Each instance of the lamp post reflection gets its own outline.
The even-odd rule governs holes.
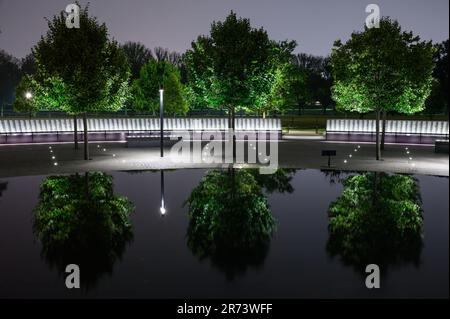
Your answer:
[[[166,211],[164,199],[164,172],[162,169],[160,173],[161,175],[161,201],[160,212],[163,217],[166,213]]]
[[[164,129],[163,125],[164,107],[163,100],[164,90],[162,86],[161,86],[159,91],[160,95],[160,157],[164,157],[163,142],[163,133]]]

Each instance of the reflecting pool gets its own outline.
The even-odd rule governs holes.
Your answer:
[[[257,170],[243,169],[205,170],[184,170],[100,173],[96,172],[54,176],[33,176],[0,179],[0,298],[151,298],[276,297],[296,298],[449,297],[448,267],[449,253],[448,178],[377,173],[344,173],[329,171],[280,169],[274,175],[260,175]],[[365,285],[365,266],[372,263],[379,265],[381,272],[381,288],[369,290]],[[76,263],[81,269],[81,289],[67,289],[65,285],[65,266]]]

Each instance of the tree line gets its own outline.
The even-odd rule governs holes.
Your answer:
[[[448,113],[448,40],[440,44],[423,41],[411,32],[402,30],[397,21],[386,18],[381,19],[379,28],[367,28],[353,33],[347,42],[336,41],[329,57],[321,57],[305,54],[293,54],[298,43],[289,40],[279,41],[271,40],[265,29],[252,27],[249,19],[238,17],[233,11],[222,21],[213,21],[208,35],[200,35],[185,53],[181,54],[158,47],[152,51],[139,42],[128,42],[122,45],[109,37],[106,25],[89,14],[89,6],[80,9],[80,29],[70,29],[65,26],[66,13],[62,12],[48,20],[48,30],[24,60],[19,61],[4,53],[0,54],[2,102],[13,99],[14,110],[31,113],[41,110],[57,110],[83,117],[85,130],[84,140],[87,141],[87,115],[92,112],[115,111],[125,108],[158,114],[159,89],[164,87],[165,115],[183,115],[190,109],[222,109],[229,115],[229,128],[233,128],[236,111],[243,111],[263,116],[295,107],[301,112],[307,104],[335,105],[337,110],[362,113],[374,112],[378,119],[385,119],[388,112],[411,114],[425,110]],[[379,143],[377,133],[377,159],[384,140]]]
[[[189,110],[193,110],[213,108],[227,108],[222,105],[218,106],[203,96],[196,96],[199,84],[197,77],[199,66],[195,65],[196,61],[188,58],[195,50],[195,46],[183,54],[161,47],[157,47],[152,50],[139,42],[127,42],[119,46],[125,55],[130,69],[130,74],[128,83],[130,90],[127,100],[121,107],[141,112],[149,112],[153,114],[157,112],[156,102],[158,93],[150,94],[147,89],[157,87],[162,80],[156,72],[163,72],[166,76],[165,82],[167,89],[166,93],[169,97],[166,110],[168,115],[184,115]],[[280,98],[274,97],[264,100],[263,105],[243,105],[239,107],[247,112],[262,115],[275,111],[281,113],[288,109],[297,109],[300,115],[307,105],[317,105],[323,107],[334,107],[336,103],[333,98],[331,89],[334,83],[331,62],[331,55],[326,57],[312,55],[304,53],[292,54],[283,69],[273,70],[274,84],[284,88],[274,88],[273,93],[278,94]],[[35,50],[38,46],[33,51],[21,60],[15,58],[4,51],[0,49],[0,105],[11,105],[15,101],[16,90],[22,78],[36,73],[35,58]],[[432,89],[426,101],[424,113],[435,114],[448,114],[448,40],[434,44],[433,58],[435,66],[433,73]],[[49,109],[46,105],[32,105],[18,101],[23,103],[15,103],[15,110],[19,112],[32,112]],[[86,44],[77,43],[78,48]],[[200,44],[201,40],[192,42]],[[227,51],[226,58],[231,57]]]

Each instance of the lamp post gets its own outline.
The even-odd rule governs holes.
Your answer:
[[[31,100],[33,98],[33,94],[29,91],[28,90],[25,94],[25,97],[27,100]],[[31,109],[29,115],[31,121],[32,113],[32,112]]]
[[[164,157],[163,142],[163,116],[164,110],[163,99],[164,91],[163,86],[160,86],[159,92],[160,96],[160,157]]]
[[[164,200],[164,172],[165,171],[161,170],[161,201],[160,212],[162,216],[164,216],[166,212]]]

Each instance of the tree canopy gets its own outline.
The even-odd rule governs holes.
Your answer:
[[[153,57],[152,51],[143,44],[139,42],[131,42],[129,41],[122,45],[121,47],[127,58],[128,62],[130,66],[131,74],[131,80],[135,80],[135,79],[139,78],[141,68],[150,61]]]
[[[378,27],[369,28],[365,26],[364,32],[354,32],[349,40],[344,44],[339,40],[335,42],[332,52],[331,61],[334,84],[332,88],[332,96],[335,101],[338,110],[355,111],[360,113],[375,112],[376,116],[376,159],[379,160],[381,153],[379,137],[380,127],[380,115],[382,111],[384,116],[389,111],[410,114],[423,110],[425,101],[431,92],[433,64],[433,48],[431,41],[425,42],[411,32],[402,31],[397,21],[393,21],[388,18],[382,18]],[[384,147],[384,138],[382,142]]]
[[[295,46],[295,42],[277,42],[270,40],[265,30],[261,28],[256,29],[251,26],[249,19],[239,18],[232,11],[223,22],[212,22],[209,36],[201,36],[192,44],[192,48],[186,52],[185,59],[188,72],[189,87],[188,85],[189,103],[194,107],[202,107],[225,108],[233,112],[236,108],[259,108],[266,106],[271,95],[272,87],[276,80],[276,71],[282,62],[287,62]]]
[[[89,112],[114,111],[120,109],[128,96],[128,89],[129,67],[126,57],[116,41],[109,39],[106,25],[99,23],[95,17],[89,16],[88,7],[80,8],[80,28],[66,28],[66,15],[63,11],[48,21],[48,31],[33,49],[33,54],[36,64],[36,73],[30,77],[23,77],[24,83],[18,87],[17,96],[23,96],[27,84],[33,81],[32,93],[36,100],[29,102],[39,109],[55,109],[74,114]],[[58,95],[48,94],[55,86],[59,86]],[[47,96],[39,98],[40,93]]]
[[[84,159],[89,160],[87,113],[94,112],[117,111],[123,106],[129,96],[129,81],[130,71],[126,56],[116,41],[109,39],[106,25],[99,23],[95,17],[89,16],[88,5],[84,8],[80,8],[79,14],[80,28],[67,28],[66,23],[67,13],[62,12],[48,21],[48,31],[32,50],[35,61],[36,70],[34,74],[23,77],[21,83],[17,88],[16,95],[20,98],[15,101],[14,108],[18,110],[26,110],[31,112],[39,110],[57,110],[76,115],[83,114],[84,142]],[[77,125],[75,120],[74,125],[75,132],[74,136],[76,149],[78,145]]]
[[[365,28],[363,32],[354,32],[349,40],[343,45],[340,40],[335,42],[331,57],[332,69],[334,84],[332,89],[333,97],[337,104],[337,108],[350,111],[365,112],[380,110],[386,110],[409,114],[421,111],[424,107],[424,103],[430,92],[432,80],[433,62],[433,48],[431,42],[422,42],[418,36],[414,36],[411,32],[402,31],[397,21],[393,21],[388,18],[382,18],[379,28]]]
[[[164,60],[160,61],[150,60],[147,64],[142,67],[139,78],[133,82],[132,89],[132,105],[135,110],[148,111],[155,113],[159,112],[159,90],[162,85],[164,89],[164,113],[172,115],[183,115],[189,110],[184,95],[184,87],[180,80],[180,74],[176,67]]]

